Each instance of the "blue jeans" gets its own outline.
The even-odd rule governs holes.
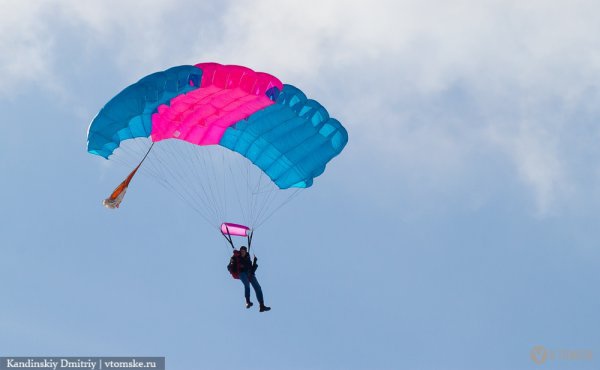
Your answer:
[[[249,301],[250,297],[250,284],[251,284],[255,292],[257,299],[260,304],[263,304],[263,296],[261,287],[256,278],[255,274],[252,274],[252,276],[249,280],[248,273],[242,271],[239,275],[240,279],[244,285],[245,298]]]

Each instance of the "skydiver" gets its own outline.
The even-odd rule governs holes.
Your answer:
[[[246,302],[246,308],[250,308],[254,305],[250,300],[250,284],[251,284],[255,292],[258,301],[260,305],[260,312],[268,311],[272,308],[264,305],[262,290],[255,273],[257,268],[258,268],[256,255],[252,262],[246,248],[246,246],[242,246],[237,254],[235,250],[234,254],[231,258],[228,269],[234,277],[237,275],[244,285],[244,290]]]

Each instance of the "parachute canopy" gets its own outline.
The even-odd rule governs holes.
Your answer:
[[[313,179],[323,173],[328,162],[342,151],[348,140],[347,132],[337,120],[329,117],[327,110],[317,102],[308,98],[296,87],[282,83],[276,77],[240,66],[211,63],[202,63],[192,66],[179,66],[147,76],[122,91],[105,105],[91,123],[88,132],[88,152],[108,159],[123,141],[136,138],[149,138],[153,143],[173,138],[201,146],[220,145],[244,156],[266,174],[279,189],[311,187]]]

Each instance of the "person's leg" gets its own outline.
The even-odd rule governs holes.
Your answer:
[[[260,312],[268,311],[272,308],[265,306],[261,287],[257,280],[255,276],[253,275],[250,280],[251,283],[255,291],[255,293],[260,304]]]
[[[253,275],[250,280],[250,284],[251,283],[256,295],[256,297],[259,303],[262,305],[264,304],[263,295],[261,287],[257,280],[255,275]]]
[[[253,304],[250,300],[250,286],[248,278],[248,276],[246,273],[242,272],[239,276],[241,280],[244,285],[244,293],[246,301],[246,308],[250,308]]]

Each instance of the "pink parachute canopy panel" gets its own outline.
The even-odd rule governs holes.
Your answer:
[[[251,231],[247,226],[237,224],[233,223],[223,223],[221,226],[221,232],[225,235],[230,234],[228,235],[237,236],[249,236]]]
[[[200,88],[176,97],[171,100],[169,105],[160,105],[152,116],[152,128],[151,137],[154,142],[171,138],[181,139],[199,145],[211,145],[218,144],[227,128],[237,122],[274,103],[267,95],[267,91],[273,88],[283,89],[283,84],[274,76],[260,72],[256,72],[246,67],[234,65],[223,65],[216,63],[200,63],[195,66],[202,69],[202,78]]]

